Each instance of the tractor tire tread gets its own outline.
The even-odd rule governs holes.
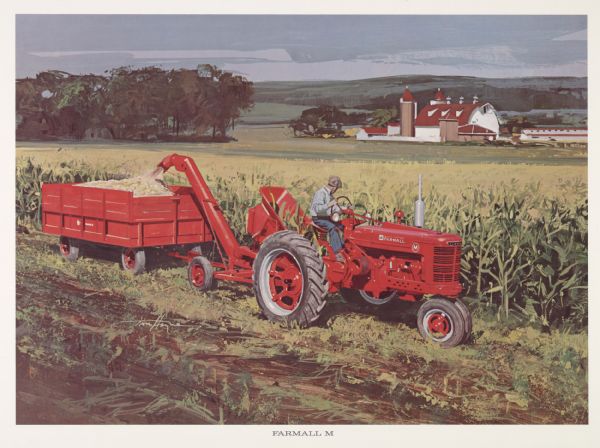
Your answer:
[[[469,309],[463,301],[459,299],[456,299],[455,304],[462,314],[465,321],[465,333],[462,343],[466,342],[470,339],[472,332],[472,316]]]
[[[309,326],[319,319],[321,312],[325,307],[329,284],[326,274],[326,267],[314,248],[308,241],[296,232],[288,230],[284,230],[273,234],[264,241],[255,260],[253,270],[253,280],[255,293],[259,306],[264,314],[269,320],[284,321],[290,324],[294,323],[302,327]],[[304,281],[305,292],[302,297],[297,308],[290,314],[286,316],[279,316],[269,311],[261,301],[261,293],[258,279],[259,265],[269,251],[281,246],[293,253],[299,258],[300,267],[306,277]]]

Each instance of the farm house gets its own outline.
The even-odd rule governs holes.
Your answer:
[[[465,103],[464,97],[460,97],[458,102],[453,103],[451,97],[444,97],[443,92],[439,88],[427,106],[419,110],[417,103],[407,86],[400,100],[400,122],[388,123],[387,133],[380,132],[376,134],[361,131],[357,135],[357,140],[381,140],[430,142],[495,140],[499,134],[499,121],[494,107],[489,103],[480,103],[476,95],[471,103]]]

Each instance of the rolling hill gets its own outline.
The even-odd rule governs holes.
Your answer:
[[[405,87],[409,86],[419,104],[424,105],[439,87],[455,101],[462,95],[468,103],[475,94],[482,100],[491,102],[498,110],[515,111],[529,111],[533,109],[587,109],[587,78],[565,77],[496,78],[459,77],[453,76],[412,75],[345,81],[256,82],[254,99],[256,103],[273,103],[304,106],[331,105],[346,108],[372,109],[396,105]]]

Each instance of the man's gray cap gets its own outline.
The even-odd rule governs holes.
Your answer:
[[[333,175],[335,176],[330,176],[328,180],[328,185],[332,187],[339,188],[343,187],[342,186],[342,182],[340,178],[340,177]]]

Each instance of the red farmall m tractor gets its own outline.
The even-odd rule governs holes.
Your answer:
[[[423,204],[419,196],[415,212],[415,227],[403,223],[403,212],[395,213],[396,222],[382,222],[355,211],[347,197],[340,197],[343,213],[331,216],[343,224],[343,249],[337,258],[327,240],[325,230],[313,224],[312,219],[302,211],[290,193],[284,187],[266,186],[260,188],[261,202],[248,211],[247,232],[252,238],[252,244],[242,245],[238,242],[223,213],[192,158],[174,154],[163,159],[157,168],[164,172],[173,167],[187,176],[191,187],[170,187],[174,195],[168,198],[133,198],[131,193],[79,187],[75,184],[42,185],[42,214],[44,231],[60,235],[62,253],[70,260],[76,259],[79,242],[85,241],[122,247],[123,268],[139,274],[145,262],[144,247],[168,248],[168,254],[188,261],[188,280],[195,290],[204,291],[214,288],[218,280],[242,282],[253,286],[259,306],[269,320],[309,326],[319,318],[327,302],[328,294],[339,292],[348,300],[364,301],[374,307],[396,300],[421,303],[417,315],[417,326],[423,337],[444,347],[456,346],[468,338],[472,325],[469,310],[458,298],[462,288],[459,281],[461,249],[461,238],[457,235],[423,229]],[[210,259],[201,254],[200,243],[211,243],[218,254],[218,259]],[[287,226],[292,217],[293,229]]]

